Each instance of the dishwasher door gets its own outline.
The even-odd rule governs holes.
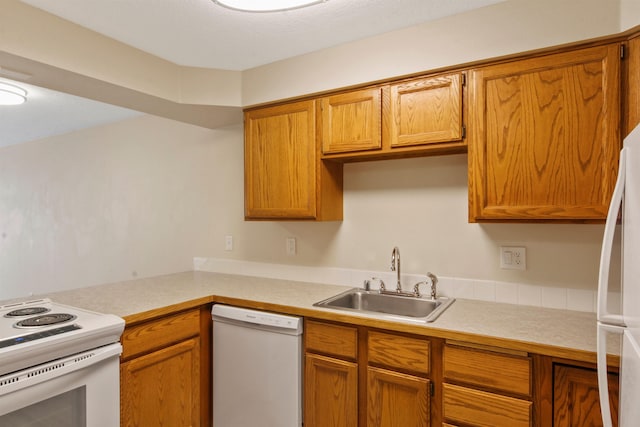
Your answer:
[[[215,427],[300,427],[302,423],[302,318],[251,310],[217,304],[212,307],[213,331],[213,422]]]

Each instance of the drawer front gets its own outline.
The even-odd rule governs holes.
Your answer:
[[[444,351],[444,375],[445,379],[526,396],[531,396],[531,361],[529,357],[517,356],[458,346],[446,345]]]
[[[430,344],[428,340],[395,335],[381,332],[370,331],[368,337],[368,362],[388,367],[411,371],[419,373],[428,374],[430,370]]]
[[[308,351],[314,351],[326,354],[352,359],[357,359],[357,329],[353,327],[331,324],[310,320],[306,320],[304,337],[305,341],[305,349]]]
[[[197,309],[184,312],[125,328],[121,340],[123,347],[122,359],[125,360],[134,356],[149,352],[192,337],[200,334],[200,311]]]
[[[443,416],[448,422],[483,427],[531,427],[532,402],[494,394],[449,384],[443,384]]]

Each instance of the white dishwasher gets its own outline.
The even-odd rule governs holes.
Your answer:
[[[302,318],[217,304],[212,307],[213,332],[213,427],[300,427],[302,423]]]

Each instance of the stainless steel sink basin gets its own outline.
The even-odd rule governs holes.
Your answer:
[[[314,306],[356,312],[374,313],[386,318],[424,322],[433,322],[455,299],[441,297],[434,300],[426,298],[394,295],[390,294],[382,294],[377,291],[368,291],[358,288],[354,288],[314,304]]]

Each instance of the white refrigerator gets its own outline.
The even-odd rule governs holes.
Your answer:
[[[637,427],[640,423],[640,125],[625,138],[620,157],[619,174],[609,210],[604,235],[600,266],[597,315],[598,327],[598,379],[603,423],[605,427],[612,427],[607,380],[606,351],[606,337],[608,333],[621,334],[622,342],[620,377],[619,427]],[[610,313],[607,307],[607,301],[609,293],[609,273],[614,242],[614,235],[620,210],[622,211],[621,292],[621,313]]]

